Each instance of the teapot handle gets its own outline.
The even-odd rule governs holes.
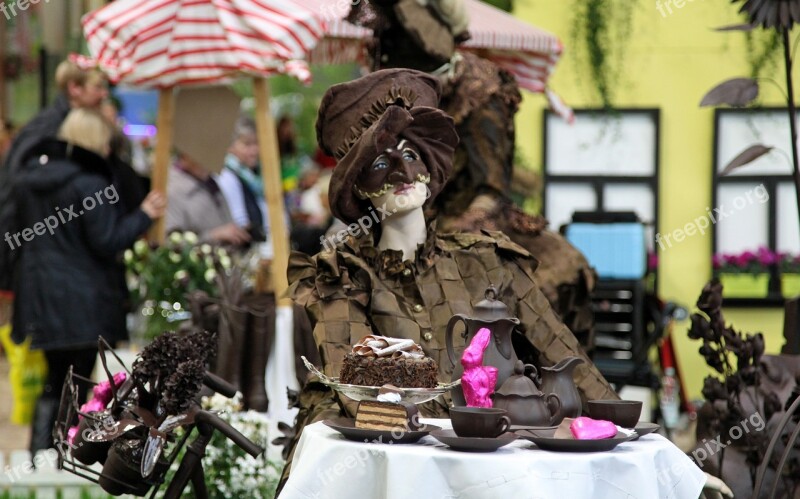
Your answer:
[[[529,378],[534,381],[535,385],[538,387],[540,386],[540,379],[538,370],[535,365],[531,364],[525,364],[524,367],[525,372],[530,371],[530,373],[524,374]]]
[[[551,414],[550,425],[554,425],[556,421],[560,418],[562,406],[560,398],[557,394],[553,393],[549,393],[546,397],[548,409],[549,409]],[[553,405],[555,405],[557,409],[553,410]]]
[[[452,338],[453,334],[453,329],[456,323],[460,321],[464,322],[465,328],[467,327],[464,315],[460,314],[455,314],[449,321],[447,325],[445,343],[447,348],[448,356],[452,365],[455,366],[456,364],[456,356]],[[466,329],[465,332],[466,335]]]

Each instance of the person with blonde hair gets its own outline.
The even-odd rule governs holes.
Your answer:
[[[121,199],[108,158],[112,133],[112,128],[97,110],[79,107],[69,112],[53,139],[45,139],[35,146],[15,178],[13,202],[17,218],[11,230],[3,234],[3,246],[17,256],[12,279],[14,301],[12,338],[19,343],[30,337],[31,348],[44,350],[48,365],[48,377],[34,414],[30,449],[32,453],[52,446],[52,429],[57,413],[62,385],[72,364],[74,374],[90,378],[97,354],[97,338],[101,336],[113,343],[127,338],[125,317],[128,298],[121,253],[138,239],[155,219],[165,215],[166,201],[164,194],[151,192],[136,210],[129,213],[122,207]]]
[[[108,96],[108,84],[105,75],[97,69],[83,69],[75,60],[67,59],[58,65],[55,78],[59,92],[54,103],[43,110],[26,125],[19,130],[8,151],[3,166],[0,170],[0,235],[9,230],[16,216],[11,199],[15,177],[34,147],[44,139],[55,137],[63,121],[72,109],[83,108],[99,109],[101,104]],[[14,264],[14,254],[6,245],[0,245],[0,291],[10,291],[11,287],[10,277]]]

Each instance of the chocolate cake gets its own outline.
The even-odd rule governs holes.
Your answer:
[[[393,403],[389,402],[369,401],[361,401],[358,406],[355,424],[356,428],[388,431],[401,430],[406,431],[419,429],[418,416],[418,410],[416,405],[410,403],[402,402]]]
[[[433,388],[437,386],[438,380],[438,365],[434,360],[428,357],[419,358],[409,357],[372,357],[350,353],[345,356],[339,380],[342,383],[367,386],[380,386],[388,384],[403,388]]]

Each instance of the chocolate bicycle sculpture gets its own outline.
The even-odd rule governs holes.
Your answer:
[[[59,468],[97,483],[108,493],[114,495],[128,494],[153,498],[165,482],[166,473],[196,429],[198,434],[187,447],[177,471],[163,494],[164,499],[177,499],[191,480],[196,498],[208,498],[201,461],[216,429],[253,457],[259,456],[264,450],[212,412],[201,409],[197,400],[203,385],[229,398],[237,391],[225,381],[205,370],[216,350],[216,335],[206,332],[176,333],[167,331],[145,348],[129,370],[112,375],[108,368],[106,355],[108,351],[124,366],[105,340],[99,339],[101,362],[107,376],[107,381],[96,384],[71,372],[64,384],[58,418],[54,431],[54,439],[59,450]],[[79,403],[87,386],[92,386],[93,398],[84,404]],[[178,427],[183,429],[182,436],[178,436]],[[103,464],[99,472],[97,463]]]

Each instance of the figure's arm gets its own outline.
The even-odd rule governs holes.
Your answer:
[[[338,376],[345,356],[359,339],[373,332],[368,317],[369,291],[354,281],[348,270],[337,261],[337,251],[320,252],[315,258],[299,252],[293,252],[290,258],[288,273],[289,293],[293,300],[304,307],[308,313],[312,326],[315,343],[320,353],[323,364],[323,371],[330,376]]]
[[[574,378],[583,400],[606,399],[618,399],[616,393],[588,357],[573,334],[560,320],[551,307],[547,299],[532,278],[532,272],[524,267],[524,262],[512,261],[509,267],[513,275],[510,285],[518,297],[516,313],[521,322],[520,330],[538,352],[541,363],[550,366],[569,356],[578,356],[585,362],[576,368]]]

